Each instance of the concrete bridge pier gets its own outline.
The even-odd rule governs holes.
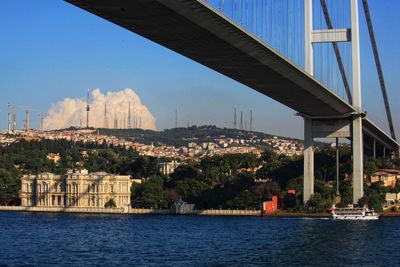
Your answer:
[[[352,122],[351,118],[310,118],[303,115],[305,124],[304,131],[304,168],[303,201],[305,205],[314,193],[314,151],[313,138],[335,138],[337,147],[338,147],[339,138],[350,138],[353,136],[352,131]],[[336,180],[338,180],[339,168],[339,152],[337,149],[336,154],[336,169],[337,171]],[[360,159],[359,147],[352,146],[357,152],[357,158]],[[362,160],[362,152],[361,154],[361,162]],[[361,150],[362,148],[362,142],[361,144]],[[356,186],[359,190],[360,188]],[[359,173],[358,168],[357,171]]]
[[[357,116],[353,118],[352,127],[352,141],[353,169],[353,173],[352,177],[353,183],[353,204],[357,204],[359,199],[363,197],[364,193],[363,188],[364,181],[363,168],[363,146],[362,123],[362,116]]]
[[[352,87],[353,105],[358,113],[354,115],[352,125],[352,139],[353,161],[353,203],[357,204],[358,200],[363,197],[364,193],[363,188],[363,181],[364,177],[363,172],[363,141],[362,126],[363,120],[362,116],[361,85],[360,60],[359,33],[358,0],[350,0],[351,18],[351,34],[352,56]]]
[[[314,193],[314,150],[312,130],[312,119],[310,118],[304,117],[304,170],[303,199],[304,205],[309,200]]]
[[[314,163],[313,138],[319,138],[332,137],[336,138],[343,137],[352,137],[353,173],[353,203],[356,204],[363,195],[363,129],[362,125],[363,123],[361,103],[361,86],[360,63],[359,34],[358,0],[350,0],[351,18],[351,38],[338,38],[330,42],[351,42],[352,50],[352,98],[350,101],[356,112],[347,118],[322,118],[314,119],[305,117],[304,146],[304,177],[303,200],[305,204],[314,193]],[[314,70],[313,43],[318,42],[318,38],[313,38],[316,33],[313,28],[313,0],[304,0],[304,15],[305,39],[305,69],[310,75],[314,75]],[[329,35],[329,31],[326,31],[322,34]]]

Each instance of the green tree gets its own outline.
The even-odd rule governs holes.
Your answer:
[[[19,202],[18,190],[20,189],[20,179],[7,170],[0,168],[0,203],[3,205],[8,205],[20,203]]]
[[[107,208],[116,208],[116,203],[114,199],[112,198],[110,199],[105,203],[104,207]]]
[[[133,192],[132,191],[133,196],[133,200],[132,204],[134,207],[153,208],[166,208],[167,204],[164,198],[164,190],[163,186],[164,182],[163,178],[155,175],[150,177],[144,182],[135,188]]]
[[[341,202],[336,206],[340,207],[345,207],[348,205],[353,203],[353,190],[352,186],[351,181],[347,180],[340,181],[339,188],[341,198]]]
[[[264,151],[261,155],[260,159],[264,162],[270,162],[278,160],[278,155],[272,148],[268,148],[264,150]]]
[[[176,190],[182,198],[184,200],[190,203],[197,203],[199,202],[202,195],[205,191],[209,189],[209,186],[205,183],[201,181],[192,178],[188,178],[177,182],[176,189]]]
[[[394,159],[394,162],[393,163],[395,168],[400,169],[400,158],[398,159]]]
[[[289,180],[286,187],[286,191],[289,190],[295,190],[297,192],[303,192],[303,177],[299,177],[297,178],[293,178]]]
[[[306,205],[311,211],[318,212],[326,212],[332,205],[332,201],[328,199],[322,197],[320,193],[315,193],[315,194],[311,196],[310,200],[308,201]]]
[[[286,195],[285,200],[285,209],[289,210],[290,211],[300,211],[304,208],[303,206],[303,202],[302,195],[288,194],[290,195]]]
[[[175,169],[175,170],[170,176],[172,180],[171,182],[175,184],[179,181],[181,181],[185,179],[195,179],[195,180],[200,178],[200,171],[196,168],[194,166],[188,165],[182,165]]]
[[[374,192],[367,195],[364,195],[358,202],[359,205],[362,206],[368,206],[368,208],[373,209],[378,212],[380,212],[383,210],[382,205],[383,204],[382,201],[381,197],[378,193]]]
[[[139,178],[148,177],[156,175],[159,173],[158,166],[158,159],[153,157],[143,156],[139,156],[133,163],[131,166],[131,172],[134,177]]]
[[[227,207],[233,209],[256,209],[259,207],[259,203],[255,195],[248,190],[245,190],[236,195],[233,199],[227,201],[226,206]]]
[[[281,194],[281,190],[279,184],[276,182],[272,181],[272,182],[261,183],[257,185],[256,185],[254,190],[260,200],[264,200],[269,199],[273,196],[275,195],[279,195]]]
[[[257,173],[257,177],[262,178],[269,178],[274,174],[272,173],[282,167],[282,165],[283,161],[279,158],[279,155],[274,152],[274,150],[269,148],[265,150],[262,154],[260,159],[261,159],[263,163],[262,167]]]
[[[375,161],[374,159],[369,157],[365,157],[364,160],[364,172],[367,177],[369,177],[374,173],[378,170],[376,159]]]
[[[358,204],[362,206],[366,205],[370,208],[374,209],[376,211],[381,212],[383,209],[383,205],[385,200],[385,196],[386,194],[389,190],[380,182],[376,182],[369,185],[371,186],[364,185],[364,196],[359,200]]]

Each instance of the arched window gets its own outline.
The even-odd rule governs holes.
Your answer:
[[[75,183],[72,184],[73,189],[73,193],[77,193],[78,191],[78,185]]]
[[[44,182],[43,183],[43,187],[42,188],[45,193],[49,192],[48,191],[48,184]]]
[[[93,182],[92,187],[92,191],[93,193],[96,192],[95,189],[95,184]]]

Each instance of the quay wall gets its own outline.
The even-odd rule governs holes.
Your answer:
[[[52,212],[83,213],[91,213],[114,214],[156,214],[160,215],[173,214],[167,209],[144,209],[132,208],[128,209],[120,208],[95,208],[73,207],[36,207],[14,206],[0,206],[0,211],[9,211],[32,212]],[[213,209],[208,210],[195,210],[191,212],[182,215],[191,215],[214,216],[260,216],[260,211],[256,210],[231,210]]]
[[[200,210],[196,211],[196,214],[200,215],[209,216],[260,216],[261,214],[262,213],[258,210],[232,210],[214,209],[211,209],[207,210]]]
[[[98,208],[66,207],[67,208],[59,207],[36,207],[14,206],[0,206],[0,211],[11,211],[32,212],[59,212],[80,213],[109,213],[113,214],[118,213],[123,213],[125,209],[121,208]]]

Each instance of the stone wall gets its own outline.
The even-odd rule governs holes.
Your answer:
[[[111,208],[79,207],[68,207],[64,208],[60,207],[35,207],[13,206],[0,206],[0,211],[10,211],[33,212],[56,212],[79,213],[93,213],[116,214],[155,214],[162,215],[171,214],[170,210],[166,209],[150,209],[124,208]],[[216,209],[214,210],[195,210],[187,215],[219,216],[260,216],[260,210],[226,210]]]
[[[64,208],[60,207],[35,207],[13,206],[0,206],[0,211],[18,211],[25,212],[23,211],[30,212],[59,212],[80,213],[124,213],[124,209],[122,208],[90,208],[72,207],[68,207]]]

